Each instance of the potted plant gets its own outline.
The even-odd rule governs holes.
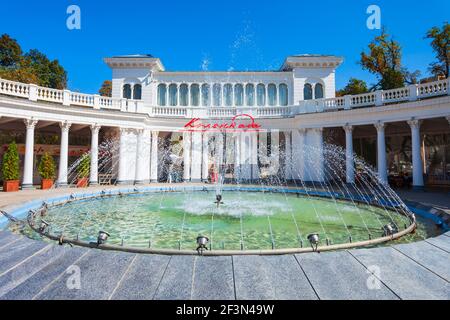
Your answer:
[[[19,158],[17,146],[14,140],[12,143],[10,143],[6,152],[3,157],[2,169],[3,177],[3,191],[7,192],[18,191],[19,189]]]
[[[53,157],[47,152],[42,156],[38,169],[38,170],[42,180],[41,181],[41,189],[46,190],[44,189],[49,189],[53,186],[55,175],[55,171],[56,171]]]
[[[77,179],[77,187],[81,188],[83,187],[87,187],[88,183],[88,179],[90,171],[90,158],[89,154],[84,154],[81,158],[77,168],[77,175],[78,173]]]

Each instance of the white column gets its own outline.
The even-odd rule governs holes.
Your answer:
[[[192,136],[191,134],[192,139],[191,144],[192,144],[191,167],[191,181],[194,182],[200,182],[201,180],[202,170],[201,171],[202,161],[202,133],[199,131],[195,131],[197,132],[192,132]]]
[[[377,122],[375,126],[377,130],[377,160],[378,174],[380,179],[383,183],[387,183],[387,161],[386,156],[385,133],[385,124],[381,122]]]
[[[280,152],[279,154],[280,146],[280,141],[279,137],[280,133],[278,129],[275,129],[271,130],[271,147],[270,168],[270,174],[273,175],[278,175],[278,174],[280,170]]]
[[[69,134],[69,130],[71,125],[72,124],[66,121],[61,123],[60,122],[61,134],[60,157],[59,166],[58,181],[57,183],[58,187],[62,187],[67,186],[68,180],[67,182],[68,160],[68,152]]]
[[[142,129],[138,129],[137,132],[137,144],[136,159],[136,163],[135,184],[144,184],[144,178],[145,174],[144,169],[144,164],[145,156],[143,152],[142,152],[144,148],[144,130]]]
[[[209,169],[209,137],[207,132],[204,132],[202,136],[202,181],[208,181]]]
[[[33,178],[34,156],[34,130],[38,120],[29,119],[25,119],[24,122],[26,126],[26,137],[25,156],[24,169],[23,176],[22,189],[28,189],[33,188]]]
[[[249,151],[250,151],[250,155],[251,173],[251,178],[252,182],[258,181],[260,178],[260,171],[258,165],[258,133],[256,132],[252,132],[251,135],[251,144],[250,142],[251,147]]]
[[[151,144],[151,164],[150,181],[153,182],[158,182],[158,140],[159,132],[157,131],[152,131],[151,135],[152,139]]]
[[[285,131],[285,160],[284,158],[285,166],[285,180],[288,181],[292,179],[292,162],[291,135],[291,131]]]
[[[236,181],[240,181],[241,174],[240,173],[240,156],[241,158],[240,151],[240,135],[239,133],[235,133],[234,138],[235,142],[234,151],[234,178]]]
[[[191,157],[191,132],[184,132],[183,135],[183,149],[184,167],[183,178],[185,182],[189,181],[190,179]]]
[[[304,150],[306,139],[306,129],[302,128],[303,129],[292,130],[292,167],[291,171],[293,180],[307,180],[307,177],[305,177],[305,161]]]
[[[423,188],[424,184],[423,173],[423,167],[421,155],[421,146],[420,127],[421,121],[413,119],[407,122],[411,128],[412,155],[413,179],[413,188]]]
[[[345,131],[346,145],[346,182],[350,184],[354,183],[355,181],[354,171],[355,172],[354,166],[353,147],[353,138],[352,134],[353,128],[351,125],[347,125],[343,127]]]
[[[98,183],[98,141],[99,131],[101,127],[99,125],[95,124],[91,126],[91,142],[90,163],[90,185],[97,185]]]
[[[128,129],[126,128],[120,128],[120,136],[119,157],[119,167],[118,171],[117,184],[126,184],[127,166],[126,162],[127,156],[127,139]]]

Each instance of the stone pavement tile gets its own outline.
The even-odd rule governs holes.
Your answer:
[[[278,256],[234,256],[233,259],[236,294],[236,299],[253,299],[257,300],[268,299],[318,299],[298,263],[293,255],[280,255]]]
[[[4,295],[0,297],[0,299],[9,300],[20,300],[31,299],[59,276],[65,272],[69,266],[70,266],[79,259],[82,255],[87,253],[89,249],[77,247],[72,248],[70,247],[62,247],[62,253],[43,268],[36,273],[30,276],[28,279],[9,291]]]
[[[77,262],[74,266],[79,268],[80,280],[80,289],[74,288],[73,284],[77,282],[72,282],[78,275],[78,270],[73,269],[72,273],[66,273],[54,282],[38,295],[35,297],[38,299],[48,300],[59,299],[78,299],[82,300],[91,299],[97,300],[108,299],[127,268],[133,259],[135,254],[119,252],[104,251],[95,249],[91,249],[84,257]]]
[[[160,282],[166,268],[170,260],[170,256],[160,255],[149,255],[139,254],[134,260],[111,297],[111,299],[118,300],[137,300],[152,299]]]
[[[163,300],[170,300],[191,299],[191,294],[193,277],[193,273],[195,256],[172,256],[154,297],[154,299]]]
[[[8,245],[14,241],[16,241],[23,237],[22,236],[14,234],[8,231],[0,231],[0,248],[1,248]]]
[[[351,255],[346,251],[337,251],[335,252],[317,253],[297,254],[296,256],[305,273],[318,295],[320,299],[345,299],[360,300],[399,299],[386,286],[381,283],[376,286],[372,286],[373,275]]]
[[[4,295],[6,292],[20,284],[47,265],[60,256],[64,252],[63,248],[58,246],[49,244],[46,248],[40,251],[29,258],[22,263],[16,266],[12,269],[0,276],[0,296]]]
[[[436,237],[425,239],[425,241],[449,253],[450,253],[450,237],[444,236],[445,235],[441,235]]]
[[[448,281],[450,281],[450,254],[434,246],[427,242],[423,241],[407,244],[401,244],[393,247],[423,266],[428,269],[437,274]]]
[[[19,240],[11,243],[10,245],[0,248],[0,275],[1,275],[16,265],[47,246],[49,244],[39,241],[35,241],[24,237]]]
[[[384,283],[402,299],[425,299],[429,300],[436,299],[450,299],[450,288],[449,283],[402,254],[394,249],[389,247],[381,247],[383,248],[360,249],[350,250],[351,254],[355,256],[366,268],[370,267],[372,269],[379,268],[379,274],[383,283]]]
[[[230,300],[235,299],[234,289],[233,268],[231,256],[206,257],[198,256],[195,261],[194,279],[191,298],[197,300]]]

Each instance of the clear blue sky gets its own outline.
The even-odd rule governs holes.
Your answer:
[[[111,78],[111,70],[102,62],[103,57],[124,54],[149,53],[160,58],[167,70],[267,70],[278,69],[285,57],[292,54],[307,53],[331,54],[345,57],[345,62],[337,71],[337,87],[341,88],[351,76],[373,83],[375,79],[357,64],[360,52],[379,31],[366,29],[366,8],[371,4],[380,5],[382,22],[402,45],[404,64],[411,70],[421,70],[423,75],[427,75],[427,66],[434,58],[428,41],[423,39],[425,32],[431,27],[450,20],[450,0],[370,1],[363,0],[337,1],[306,1],[302,0],[290,1],[211,1],[148,1],[59,0],[55,1],[3,1],[0,14],[0,33],[7,33],[19,41],[25,51],[35,47],[54,59],[58,59],[68,72],[69,89],[90,93],[96,92],[103,80]],[[81,30],[70,31],[66,27],[66,9],[71,3],[81,7]]]

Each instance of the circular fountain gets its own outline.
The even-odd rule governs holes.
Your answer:
[[[27,218],[28,226],[20,231],[31,237],[90,247],[136,252],[178,254],[197,254],[201,235],[201,252],[206,255],[229,254],[274,254],[319,251],[377,245],[394,240],[409,241],[428,236],[431,229],[421,221],[417,223],[414,215],[389,186],[380,182],[374,171],[361,160],[355,157],[355,162],[358,174],[354,184],[345,183],[345,151],[333,145],[325,145],[320,151],[325,160],[322,168],[316,166],[316,150],[307,150],[305,160],[310,166],[310,172],[298,176],[303,178],[288,181],[279,173],[252,183],[243,183],[237,179],[227,180],[222,156],[211,159],[218,171],[216,182],[209,184],[174,183],[165,185],[133,187],[114,187],[107,189],[74,193],[70,196],[48,199],[40,207],[30,211]],[[103,164],[114,160],[109,157],[99,161]],[[322,171],[320,180],[311,178]],[[180,157],[168,156],[179,161]],[[108,143],[109,152],[112,146]]]

